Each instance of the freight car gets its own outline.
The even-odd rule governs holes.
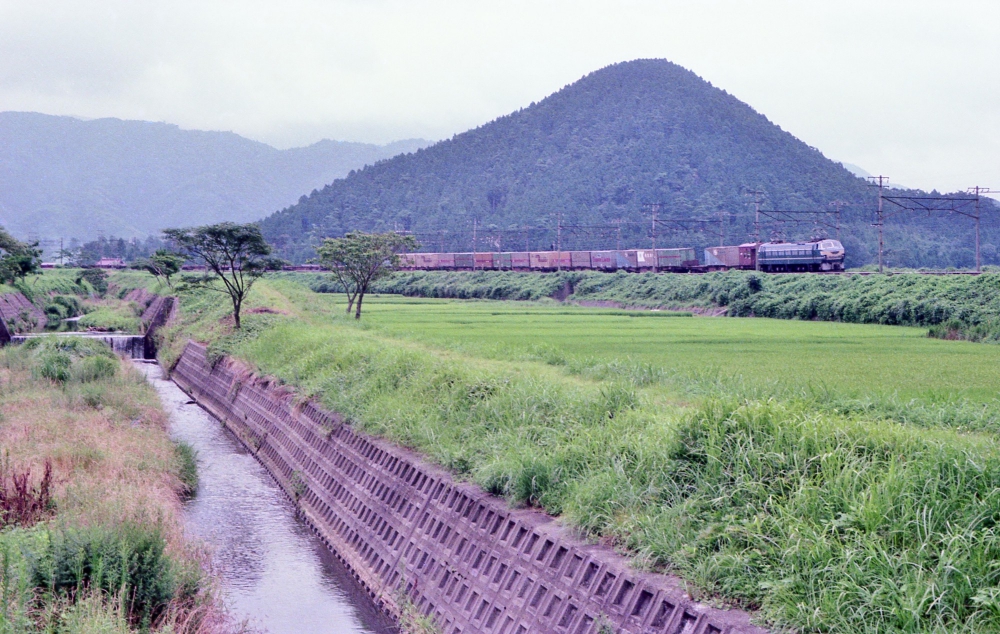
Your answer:
[[[704,265],[709,270],[726,270],[731,269],[752,270],[756,268],[756,254],[758,245],[754,243],[745,243],[737,246],[729,246],[709,247],[705,249]]]

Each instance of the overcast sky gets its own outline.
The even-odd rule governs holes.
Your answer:
[[[445,138],[540,99],[589,72],[615,62],[643,57],[666,58],[686,67],[744,101],[827,156],[890,176],[893,183],[952,190],[977,185],[1000,187],[1000,2],[839,0],[544,1],[346,0],[218,1],[82,0],[76,1],[0,0],[0,110],[23,110],[88,117],[114,117],[166,121],[186,128],[230,130],[284,148],[328,138],[382,143],[407,137]]]

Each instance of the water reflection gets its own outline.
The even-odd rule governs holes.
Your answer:
[[[214,566],[221,577],[227,605],[237,618],[249,618],[252,625],[270,632],[372,634],[396,632],[391,623],[373,607],[362,590],[305,524],[295,518],[293,506],[262,467],[221,424],[196,405],[173,383],[163,379],[158,364],[139,364],[157,390],[170,418],[172,436],[193,446],[198,451],[200,483],[195,497],[186,504],[185,523],[189,534],[212,545]]]

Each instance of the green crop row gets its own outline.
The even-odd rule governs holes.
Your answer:
[[[770,275],[753,272],[731,271],[700,275],[680,274],[571,272],[543,274],[504,272],[401,272],[376,284],[376,292],[438,298],[535,299],[552,296],[564,289],[570,289],[569,301],[607,301],[629,306],[656,307],[727,308],[727,315],[930,327],[933,337],[1000,342],[1000,274],[938,276],[909,273],[886,275],[835,275],[795,274]],[[313,283],[314,290],[338,290],[321,281]]]

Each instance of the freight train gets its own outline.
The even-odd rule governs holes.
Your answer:
[[[843,270],[845,253],[842,244],[836,240],[819,240],[807,242],[748,243],[736,246],[708,247],[704,252],[704,260],[699,260],[694,248],[570,251],[444,253],[406,253],[400,255],[400,270],[504,270],[540,272],[562,270],[701,272],[733,269],[756,270],[771,272],[830,272]]]

